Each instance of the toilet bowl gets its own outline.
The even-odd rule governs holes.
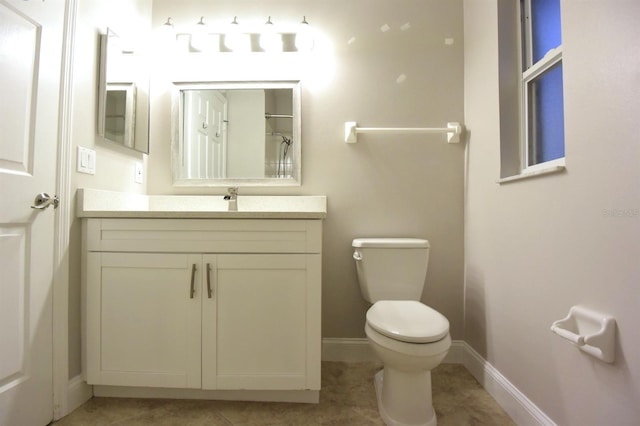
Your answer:
[[[353,240],[354,251],[353,256],[363,297],[373,304],[367,312],[365,330],[370,345],[383,364],[383,369],[374,377],[379,413],[387,426],[434,426],[438,423],[432,403],[431,370],[441,363],[451,346],[448,320],[440,313],[419,301],[425,281],[430,244],[427,240],[408,238],[363,238]]]
[[[365,332],[372,348],[378,357],[382,360],[384,367],[375,377],[375,384],[379,413],[388,426],[414,425],[435,426],[438,422],[432,405],[431,378],[431,370],[441,363],[450,348],[449,324],[445,317],[427,306],[415,301],[381,301],[376,303],[368,310]]]

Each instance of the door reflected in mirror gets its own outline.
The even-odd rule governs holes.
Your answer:
[[[175,84],[174,98],[173,137],[173,154],[174,184],[180,186],[267,185],[300,185],[300,123],[299,82],[263,82],[259,83],[237,83]]]

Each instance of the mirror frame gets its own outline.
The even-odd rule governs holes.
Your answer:
[[[282,81],[226,81],[194,83],[190,82],[173,82],[171,109],[171,157],[173,186],[182,187],[206,187],[253,186],[301,186],[301,147],[302,143],[301,110],[301,81],[284,80]],[[188,179],[183,177],[180,165],[180,159],[184,109],[181,103],[181,92],[187,90],[224,90],[228,89],[292,89],[292,107],[293,117],[292,127],[293,149],[292,158],[293,162],[292,177],[288,178],[233,178],[211,179]]]

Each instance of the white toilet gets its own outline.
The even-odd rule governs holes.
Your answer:
[[[373,304],[366,314],[365,332],[372,347],[383,363],[384,368],[374,377],[380,415],[388,426],[415,425],[435,426],[438,422],[432,404],[431,381],[431,370],[440,364],[450,348],[449,322],[443,315],[420,302],[426,276],[430,246],[428,240],[408,238],[357,238],[352,243],[360,287],[364,299]]]

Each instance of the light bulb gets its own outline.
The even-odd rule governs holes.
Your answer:
[[[271,20],[271,17],[269,16],[267,21],[264,25],[260,37],[260,46],[263,50],[267,51],[272,52],[282,51],[282,38],[280,34],[276,32],[275,26]]]
[[[208,29],[203,17],[201,17],[199,22],[195,26],[192,34],[191,35],[191,47],[198,51],[206,51],[208,48]]]
[[[160,36],[162,40],[168,43],[175,42],[176,32],[171,17],[168,17],[166,22],[161,26],[160,31]]]
[[[153,44],[154,52],[161,56],[169,55],[175,52],[177,45],[176,31],[171,17],[169,17],[158,29]]]
[[[233,51],[244,51],[248,50],[248,37],[240,31],[241,29],[236,17],[234,17],[233,21],[230,23],[224,38],[224,43],[227,48]]]
[[[299,24],[297,32],[295,39],[295,43],[296,49],[300,52],[307,52],[312,50],[314,44],[314,40],[313,31],[311,27],[307,21],[306,22],[306,17],[303,17],[303,21]]]

